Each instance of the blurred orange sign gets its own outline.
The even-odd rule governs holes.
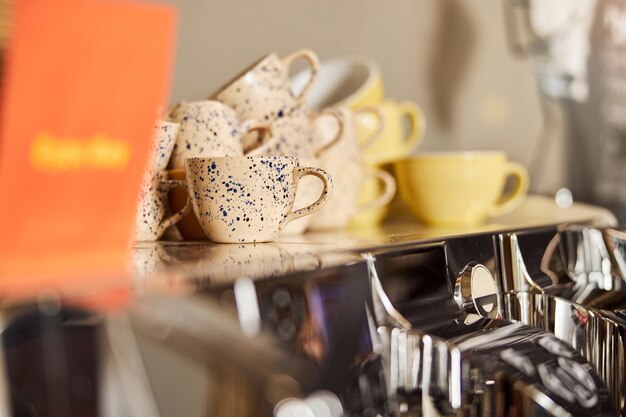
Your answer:
[[[140,178],[146,162],[153,123],[158,107],[165,103],[170,81],[175,37],[175,11],[169,6],[111,0],[20,0],[15,2],[11,35],[4,74],[0,126],[0,290],[27,285],[55,285],[62,281],[91,285],[97,278],[110,279],[124,277]]]

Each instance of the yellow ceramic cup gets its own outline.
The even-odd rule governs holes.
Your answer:
[[[356,117],[357,132],[363,152],[363,162],[374,168],[382,168],[381,164],[405,158],[419,145],[425,126],[422,110],[411,102],[396,102],[384,99],[384,83],[381,71],[377,63],[366,57],[344,56],[321,62],[315,83],[306,98],[307,105],[319,109],[332,106],[344,106],[356,111],[364,109],[376,109],[383,117],[376,117],[375,112],[363,112]],[[361,210],[350,222],[351,227],[360,227],[378,224],[387,214],[387,206]],[[364,180],[359,191],[358,200],[361,205],[374,200],[384,191],[384,185],[378,179],[370,177]],[[310,76],[310,69],[294,75],[291,82],[296,92],[303,89]],[[408,121],[409,131],[404,130],[404,120]],[[383,126],[380,136],[375,133],[380,127],[382,121]],[[378,138],[371,141],[372,145],[367,147],[369,141],[375,137]],[[389,127],[385,119],[389,119]]]
[[[425,126],[425,119],[422,111],[415,103],[408,101],[397,102],[390,100],[385,100],[374,106],[370,106],[378,111],[381,121],[377,120],[373,112],[361,112],[357,114],[357,131],[363,147],[363,160],[367,165],[382,168],[390,163],[406,158],[418,147],[423,137]],[[374,225],[379,223],[386,217],[388,210],[387,205],[375,209],[364,211],[353,218],[350,227],[361,227]],[[369,201],[380,194],[380,183],[370,178],[362,186],[359,192],[359,201]],[[367,146],[367,138],[380,129],[380,133],[375,141]]]
[[[383,206],[363,209],[351,219],[348,227],[353,228],[359,228],[376,226],[386,217],[389,208],[387,204]],[[373,201],[384,192],[385,185],[379,179],[371,177],[366,177],[363,181],[359,189],[358,198],[358,202],[359,206],[365,206],[368,202]],[[388,172],[387,166],[381,165],[374,168],[375,169]],[[389,175],[393,175],[390,171]]]
[[[420,221],[427,224],[440,226],[466,224],[476,224],[485,221],[487,217],[509,212],[519,206],[527,193],[529,180],[527,169],[518,163],[508,161],[504,152],[444,152],[419,155],[397,162],[395,168],[401,197]],[[505,184],[510,177],[513,181],[513,188],[505,193]]]
[[[426,123],[423,112],[418,105],[410,101],[399,102],[390,100],[383,100],[375,106],[382,114],[384,125],[379,139],[365,149],[363,155],[365,163],[369,165],[377,165],[394,162],[407,157],[418,147],[423,137]],[[357,118],[357,129],[359,137],[362,141],[378,128],[378,122],[368,113],[360,113]]]

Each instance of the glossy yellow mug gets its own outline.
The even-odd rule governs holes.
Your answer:
[[[383,114],[384,126],[377,141],[366,148],[363,154],[364,162],[369,165],[377,165],[394,162],[407,157],[418,147],[423,137],[426,124],[423,112],[418,105],[410,101],[400,101],[384,100],[374,106]],[[378,122],[372,118],[371,114],[363,113],[357,116],[357,130],[359,138],[363,139],[367,137],[378,128]]]
[[[386,217],[388,210],[388,204],[380,207],[367,208],[362,210],[351,219],[349,225],[350,228],[365,228],[378,225]],[[367,204],[368,202],[373,201],[384,192],[385,185],[378,178],[370,177],[366,177],[363,181],[359,189],[358,200],[359,207]],[[383,165],[379,166],[374,166],[375,169],[388,171],[387,169],[388,165]]]
[[[422,140],[426,124],[423,112],[415,103],[408,101],[397,102],[390,100],[385,100],[372,107],[376,109],[381,116],[382,126],[372,112],[362,112],[357,115],[357,130],[361,143],[364,147],[363,156],[364,161],[367,165],[382,168],[390,163],[406,158],[418,147]],[[352,219],[350,227],[362,227],[375,225],[379,223],[386,217],[388,210],[387,205],[375,209],[363,211]],[[362,186],[359,192],[359,201],[370,201],[380,193],[381,184],[373,179],[368,179]],[[377,139],[367,146],[366,138],[381,129]]]
[[[527,193],[529,181],[528,173],[525,167],[517,163],[508,161],[504,152],[443,152],[419,155],[397,162],[395,167],[401,198],[421,222],[431,225],[443,226],[448,225],[473,224],[484,222],[487,217],[506,213],[511,211],[520,205]],[[512,179],[513,187],[508,191],[504,190],[508,179]]]

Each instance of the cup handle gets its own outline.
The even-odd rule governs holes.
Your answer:
[[[316,119],[323,116],[328,116],[333,117],[337,121],[338,127],[336,135],[329,140],[322,143],[320,147],[315,150],[315,155],[318,156],[324,151],[336,144],[343,135],[344,127],[344,122],[343,118],[340,113],[335,110],[331,109],[325,109],[320,111],[316,117]]]
[[[381,169],[369,167],[364,168],[367,176],[374,177],[381,181],[384,186],[384,190],[382,194],[373,200],[360,204],[356,211],[362,212],[379,208],[388,204],[389,204],[395,195],[396,191],[396,182],[393,176],[387,172]]]
[[[165,219],[161,222],[158,228],[157,233],[157,240],[164,234],[167,229],[182,220],[185,216],[191,212],[192,208],[189,197],[186,204],[181,210]],[[173,188],[177,187],[187,189],[187,185],[185,181],[179,180],[165,180],[164,183],[167,184],[167,192]]]
[[[316,79],[319,68],[319,60],[316,54],[309,50],[305,49],[301,49],[293,52],[282,58],[282,62],[287,69],[287,73],[289,73],[289,69],[294,61],[300,58],[305,59],[308,63],[311,70],[311,74],[310,78],[298,96],[294,97],[299,100],[304,98],[307,94],[313,85],[313,84]]]
[[[369,106],[358,109],[355,113],[356,118],[363,115],[369,114],[373,115],[377,122],[376,129],[368,136],[360,141],[359,148],[364,151],[375,143],[380,138],[385,126],[385,117],[379,106]]]
[[[413,151],[421,142],[425,128],[425,118],[422,109],[414,103],[410,101],[406,101],[399,103],[399,107],[404,117],[408,119],[410,127],[407,135],[402,142],[402,155],[410,155]]]
[[[290,222],[297,219],[316,212],[322,208],[323,208],[333,192],[333,184],[331,176],[325,171],[319,168],[309,167],[299,167],[296,172],[297,178],[296,185],[302,177],[309,175],[315,176],[323,182],[324,188],[319,198],[313,203],[306,207],[294,211],[290,211],[286,216],[284,221],[281,226],[281,229]]]
[[[171,107],[169,109],[165,110],[166,118],[163,119],[165,120],[172,121],[176,120],[177,113],[186,102],[184,101],[179,101]]]
[[[507,194],[502,196],[498,202],[494,206],[490,208],[489,213],[490,216],[505,214],[512,211],[520,205],[527,193],[529,184],[529,177],[527,169],[521,164],[514,162],[507,162],[504,169],[506,178],[513,177],[515,180],[515,185],[512,191]]]
[[[260,148],[267,144],[271,141],[273,133],[270,123],[259,122],[255,120],[248,120],[242,124],[242,133],[241,137],[243,152],[248,156],[257,156],[263,154]],[[257,139],[251,144],[246,143],[246,139],[251,132],[258,132]]]

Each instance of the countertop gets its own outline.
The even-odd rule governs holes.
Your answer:
[[[276,242],[253,244],[217,244],[204,240],[180,241],[137,242],[130,248],[129,273],[122,276],[87,277],[83,280],[67,282],[60,279],[42,286],[39,282],[8,281],[4,283],[3,300],[4,305],[57,297],[94,308],[107,310],[123,307],[144,294],[163,293],[172,296],[194,294],[198,289],[232,284],[236,279],[244,277],[256,279],[353,263],[362,260],[361,254],[369,249],[440,240],[453,236],[573,223],[586,224],[598,227],[611,227],[617,224],[615,216],[604,208],[583,204],[574,204],[567,208],[558,207],[553,198],[530,195],[518,209],[507,215],[494,218],[482,225],[443,229],[421,225],[408,213],[396,210],[390,220],[376,227],[348,229],[337,231],[280,237]]]
[[[419,224],[407,213],[398,213],[389,221],[375,227],[280,237],[276,242],[251,244],[217,244],[206,241],[165,241],[136,243],[132,251],[133,277],[133,289],[139,293],[165,290],[169,293],[194,291],[198,286],[228,284],[241,277],[256,279],[299,271],[304,271],[354,262],[360,259],[359,251],[369,248],[412,242],[423,242],[461,235],[545,226],[557,224],[579,223],[602,227],[609,227],[617,225],[616,217],[606,209],[590,205],[575,203],[567,208],[559,207],[553,198],[530,195],[520,207],[509,214],[493,218],[481,225],[451,228],[433,228]]]

